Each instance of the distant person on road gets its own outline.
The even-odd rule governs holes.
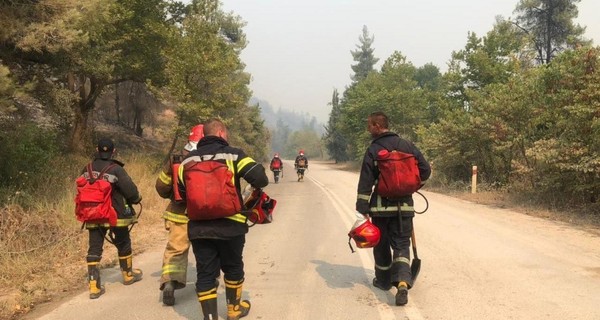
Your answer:
[[[186,204],[179,196],[173,182],[177,180],[177,172],[173,172],[178,166],[186,155],[196,149],[197,142],[204,136],[202,124],[193,127],[190,131],[187,144],[183,148],[182,154],[172,156],[170,161],[166,164],[156,181],[155,188],[161,198],[171,199],[163,215],[165,222],[165,228],[168,232],[168,238],[163,258],[162,272],[160,280],[160,289],[162,293],[163,304],[170,306],[175,305],[175,300],[174,291],[186,287],[188,256],[190,244],[187,232],[187,227],[188,219],[186,213]]]
[[[304,172],[308,169],[308,160],[304,154],[304,150],[299,150],[299,152],[295,160],[295,161],[294,165],[297,172],[298,178],[297,182],[298,181],[303,181],[304,176]]]
[[[272,172],[273,172],[274,176],[274,182],[278,184],[280,173],[282,176],[283,167],[283,163],[279,156],[279,153],[275,153],[274,156],[271,161],[269,167]]]
[[[98,265],[101,261],[105,237],[108,231],[118,252],[119,263],[124,285],[130,285],[142,279],[142,271],[132,267],[132,249],[129,228],[131,224],[135,223],[136,217],[131,205],[140,203],[142,199],[137,187],[123,167],[123,163],[113,158],[115,147],[112,140],[105,138],[98,140],[95,158],[91,164],[93,175],[98,176],[102,170],[108,168],[101,178],[113,184],[111,198],[113,207],[117,214],[116,226],[112,226],[107,223],[84,223],[89,233],[89,246],[86,259],[88,271],[89,293],[90,299],[96,299],[106,292],[101,282]],[[87,166],[82,170],[81,175],[88,176]]]
[[[397,199],[388,199],[377,194],[377,188],[374,188],[379,176],[379,170],[375,162],[378,152],[385,150],[396,150],[414,155],[416,159],[421,181],[427,180],[432,172],[430,166],[422,154],[413,143],[400,137],[395,133],[388,131],[389,124],[388,117],[382,112],[373,112],[368,116],[367,123],[368,130],[373,139],[370,145],[364,154],[357,191],[356,210],[363,215],[372,217],[372,223],[379,228],[381,235],[380,241],[373,249],[375,264],[375,277],[372,282],[374,286],[385,291],[389,290],[392,286],[396,286],[395,304],[400,306],[408,303],[408,290],[412,285],[412,278],[410,264],[410,240],[413,228],[413,222],[414,212],[412,195],[405,196]]]
[[[235,320],[248,315],[251,307],[249,300],[242,300],[242,288],[244,281],[243,249],[245,244],[245,235],[248,231],[247,218],[239,212],[222,215],[218,218],[207,218],[218,211],[225,212],[222,208],[228,205],[230,195],[221,193],[220,197],[210,197],[206,194],[212,192],[204,187],[200,181],[210,181],[212,174],[230,177],[236,192],[237,199],[242,202],[240,179],[242,178],[254,188],[262,188],[268,185],[268,178],[264,167],[245,154],[243,150],[228,145],[228,129],[219,119],[210,119],[204,125],[204,137],[198,142],[197,149],[189,153],[180,166],[178,176],[180,193],[187,200],[188,224],[188,235],[191,242],[196,261],[197,274],[196,289],[204,319],[218,319],[217,291],[218,283],[214,280],[219,276],[220,270],[224,272],[225,292],[227,303],[227,320]],[[217,168],[209,174],[198,169],[210,166]],[[211,201],[210,205],[196,200],[201,198]],[[225,165],[227,174],[221,173]]]

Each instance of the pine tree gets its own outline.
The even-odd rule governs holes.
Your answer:
[[[350,66],[354,72],[354,75],[350,78],[355,82],[359,82],[367,77],[370,72],[374,70],[374,65],[380,60],[374,57],[373,53],[375,49],[371,47],[374,40],[374,36],[370,36],[366,25],[363,28],[362,35],[358,37],[360,43],[357,47],[357,49],[351,52],[353,58],[358,64]]]

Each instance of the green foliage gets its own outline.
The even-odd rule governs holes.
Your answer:
[[[4,188],[9,187],[13,189],[20,190],[24,188],[31,188],[31,182],[36,180],[36,176],[52,174],[52,168],[49,167],[50,160],[59,154],[60,147],[57,141],[56,132],[46,129],[39,128],[37,124],[33,123],[19,124],[12,126],[10,129],[4,128],[0,140],[0,174],[3,178],[0,181],[0,188]]]
[[[347,152],[348,143],[345,136],[342,133],[342,121],[341,123],[342,112],[340,104],[338,92],[336,88],[333,92],[332,100],[330,104],[332,107],[327,127],[326,125],[326,133],[323,138],[329,155],[334,159],[336,163],[348,161],[349,159]]]

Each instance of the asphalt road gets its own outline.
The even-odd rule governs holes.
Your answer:
[[[394,305],[394,289],[384,292],[371,286],[374,264],[370,249],[361,249],[354,253],[349,250],[347,233],[354,221],[354,207],[358,174],[332,169],[328,164],[312,162],[303,182],[298,182],[288,161],[283,178],[278,184],[271,183],[265,191],[278,202],[272,224],[255,226],[250,229],[245,248],[246,279],[243,297],[251,299],[252,307],[247,319],[317,319],[376,320],[381,319],[600,319],[600,237],[596,233],[502,209],[480,205],[425,191],[430,210],[415,219],[416,234],[422,269],[414,288],[409,291],[409,304],[401,308]],[[102,269],[102,275],[106,285],[106,294],[96,300],[89,300],[87,292],[83,292],[36,319],[129,319],[201,319],[199,305],[194,292],[195,270],[192,262],[189,267],[187,288],[176,291],[176,305],[170,308],[162,304],[158,288],[163,246],[135,258],[135,265],[144,269],[144,280],[131,286],[121,285],[118,268]],[[218,298],[221,318],[227,318],[222,278]],[[424,202],[417,197],[417,210],[424,208]]]

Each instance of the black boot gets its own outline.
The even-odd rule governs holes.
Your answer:
[[[218,320],[217,295],[217,287],[205,292],[197,292],[198,299],[200,303],[203,316],[203,320]]]
[[[174,281],[168,281],[170,282],[166,282],[162,291],[163,304],[167,305],[168,306],[173,306],[175,303],[175,299],[174,295],[175,287],[176,287]]]

